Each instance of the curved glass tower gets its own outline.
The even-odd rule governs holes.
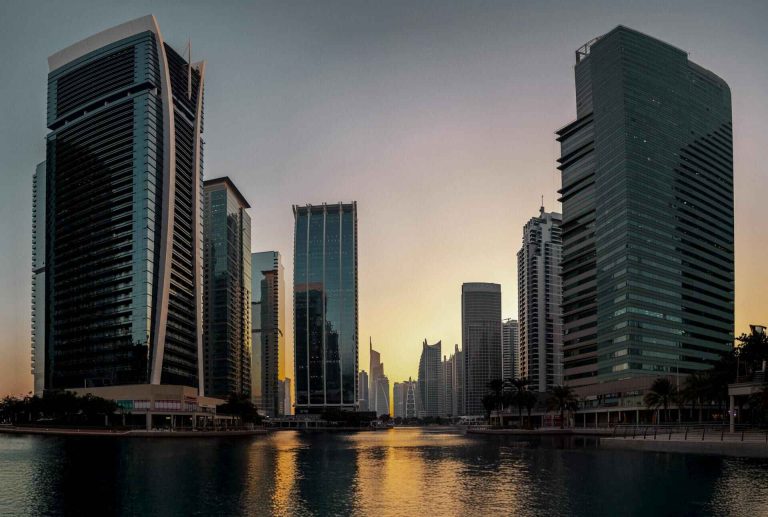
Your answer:
[[[96,34],[49,57],[46,174],[46,245],[45,384],[47,389],[145,383],[181,384],[201,388],[201,233],[203,94],[204,63],[191,64],[164,42],[155,17],[146,16]]]

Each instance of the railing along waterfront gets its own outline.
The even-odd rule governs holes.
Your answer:
[[[642,424],[621,424],[614,427],[612,436],[616,438],[648,440],[707,441],[765,443],[768,447],[768,429],[759,429],[746,425],[737,425],[734,432],[730,433],[728,424],[716,423],[688,424],[682,423],[680,424],[664,424],[660,425]]]

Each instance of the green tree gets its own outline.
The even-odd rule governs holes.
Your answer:
[[[536,394],[528,390],[518,391],[517,399],[519,407],[523,407],[527,410],[528,422],[527,427],[530,428],[532,427],[531,420],[531,416],[532,410],[536,405],[538,401],[538,398]]]
[[[676,389],[672,382],[667,378],[657,378],[653,383],[644,397],[644,403],[651,409],[663,408],[665,422],[668,421],[668,408],[670,404],[676,400]]]
[[[486,420],[490,421],[490,416],[491,412],[495,408],[497,403],[495,395],[491,393],[486,393],[481,400],[481,401],[486,413]]]
[[[578,403],[572,388],[565,386],[554,386],[550,392],[547,401],[547,406],[548,410],[559,411],[560,417],[560,425],[561,429],[564,428],[564,415],[566,411],[575,411]]]
[[[240,417],[243,423],[253,423],[257,424],[261,423],[262,418],[258,413],[256,405],[252,403],[249,396],[241,393],[232,393],[228,398],[227,402],[217,407],[217,413],[231,415]]]

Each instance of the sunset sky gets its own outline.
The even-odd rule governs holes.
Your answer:
[[[35,165],[45,157],[47,56],[103,29],[149,13],[156,15],[166,41],[180,51],[191,37],[193,60],[206,59],[205,177],[229,176],[251,203],[253,251],[278,250],[283,254],[288,291],[292,286],[293,204],[357,200],[359,217],[359,261],[360,367],[368,370],[368,338],[380,352],[391,383],[416,376],[422,340],[443,341],[444,353],[461,341],[460,298],[462,281],[498,282],[502,285],[503,317],[517,317],[516,256],[524,223],[538,212],[543,194],[546,208],[559,210],[555,195],[560,182],[555,160],[560,153],[553,132],[576,117],[573,84],[574,49],[621,23],[688,51],[691,59],[722,77],[731,87],[733,105],[736,215],[736,334],[746,331],[749,323],[768,323],[767,273],[764,252],[768,239],[765,156],[768,109],[768,2],[689,1],[469,2],[434,1],[380,2],[152,2],[98,1],[44,2],[0,1],[0,343],[0,394],[30,391],[31,183]],[[285,311],[292,326],[292,306]]]

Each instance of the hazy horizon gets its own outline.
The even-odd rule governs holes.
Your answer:
[[[4,72],[0,138],[0,395],[30,391],[31,192],[34,166],[45,158],[47,56],[104,29],[150,13],[156,16],[166,41],[180,51],[191,37],[193,60],[206,60],[205,177],[229,176],[251,204],[253,251],[280,250],[285,268],[287,293],[292,291],[293,204],[358,201],[359,251],[359,367],[368,371],[368,336],[381,355],[390,384],[416,376],[422,341],[442,341],[445,355],[461,342],[460,298],[462,282],[494,282],[502,285],[503,318],[517,318],[517,253],[525,221],[538,214],[542,194],[547,211],[561,211],[556,192],[560,185],[554,131],[575,118],[574,49],[622,23],[689,52],[690,59],[723,78],[731,87],[733,109],[736,255],[736,335],[747,331],[750,323],[767,323],[766,270],[759,254],[768,234],[768,209],[760,193],[763,123],[768,117],[768,70],[766,66],[768,5],[758,2],[580,2],[577,9],[567,2],[254,2],[161,4],[149,2],[5,2],[0,5],[0,63]],[[286,308],[288,348],[292,355],[292,298]],[[285,374],[293,379],[293,360],[288,361]]]

